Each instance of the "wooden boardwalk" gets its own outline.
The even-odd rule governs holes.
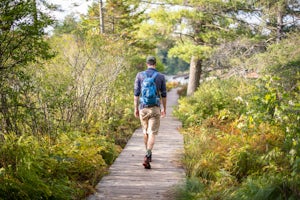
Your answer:
[[[185,173],[179,162],[183,153],[183,136],[178,132],[178,128],[182,126],[179,121],[172,117],[172,107],[177,104],[178,97],[175,89],[168,93],[167,104],[167,116],[161,120],[161,124],[158,137],[157,135],[152,155],[151,169],[144,169],[142,164],[145,153],[145,146],[143,140],[143,134],[141,129],[136,130],[119,156],[109,170],[109,174],[103,177],[96,187],[97,192],[93,195],[89,196],[87,200],[170,200],[175,199],[173,193],[174,187],[184,183],[185,177]]]

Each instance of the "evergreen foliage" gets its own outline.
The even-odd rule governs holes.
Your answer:
[[[162,61],[162,63],[165,67],[165,72],[166,74],[175,75],[181,73],[187,72],[189,67],[189,64],[182,60],[176,57],[177,58],[172,58],[168,57],[168,50],[166,49],[159,49],[157,53],[157,55]]]
[[[26,103],[26,92],[33,86],[29,84],[23,85],[23,82],[27,82],[29,78],[24,71],[26,69],[26,65],[31,62],[36,62],[40,59],[48,59],[53,55],[50,50],[48,44],[44,38],[44,28],[53,23],[49,16],[37,9],[37,1],[21,1],[5,0],[0,2],[0,99],[1,103],[0,110],[1,128],[3,132],[14,132],[19,133],[22,128],[17,121],[20,117],[19,110],[24,110],[28,113],[32,112],[31,106]]]

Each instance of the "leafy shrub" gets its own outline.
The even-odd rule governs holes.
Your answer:
[[[198,179],[194,177],[190,178],[187,178],[185,185],[181,188],[178,188],[178,190],[176,194],[176,199],[180,199],[182,200],[186,199],[187,200],[193,200],[200,199],[200,196],[205,189],[205,185]]]
[[[185,97],[187,94],[187,84],[182,85],[177,91],[177,95],[178,93],[179,97]]]
[[[297,122],[292,120],[297,118],[287,118],[281,119],[283,112],[279,112],[281,107],[292,96],[284,95],[279,99],[272,95],[282,91],[276,84],[277,78],[269,82],[264,82],[269,78],[253,82],[248,82],[244,80],[229,79],[227,80],[217,80],[202,84],[194,96],[181,99],[176,114],[184,123],[183,133],[185,141],[185,156],[183,160],[188,178],[199,181],[201,188],[197,192],[191,191],[189,183],[181,191],[182,199],[273,199],[273,197],[297,199],[299,195],[299,171],[299,157],[298,151],[299,143],[296,136],[290,141],[289,133],[297,133],[296,129],[287,134],[285,127],[287,122]]]
[[[0,198],[9,199],[79,199],[85,196],[93,190],[92,186],[96,184],[105,173],[107,165],[111,164],[113,160],[117,157],[119,150],[113,142],[108,142],[106,137],[97,135],[90,135],[78,132],[71,132],[59,135],[55,144],[49,144],[49,138],[45,137],[38,139],[33,136],[23,136],[19,137],[13,134],[4,136],[5,140],[1,141],[0,152]]]
[[[231,114],[235,115],[239,115],[245,108],[246,104],[243,100],[243,97],[247,95],[251,90],[252,87],[246,81],[234,79],[230,79],[228,80],[213,80],[203,83],[199,89],[194,93],[194,95],[189,97],[180,99],[178,108],[175,112],[176,116],[177,116],[182,120],[184,125],[187,126],[198,125],[202,123],[204,119],[215,115],[222,110],[226,108]]]
[[[0,171],[0,199],[47,199],[51,198],[60,199],[69,199],[72,195],[72,193],[76,193],[76,189],[69,180],[68,177],[62,175],[61,177],[56,176],[52,177],[52,173],[56,173],[54,169],[49,168],[53,160],[49,156],[48,152],[44,151],[48,149],[42,146],[46,144],[41,143],[35,138],[31,136],[23,136],[19,138],[15,135],[5,135],[5,140],[1,142],[0,150],[1,154],[0,165],[1,166]]]
[[[267,173],[262,176],[257,176],[249,177],[242,185],[242,186],[232,193],[228,198],[234,200],[253,200],[251,199],[260,200],[286,199],[294,200],[299,199],[299,191],[300,181],[299,177],[288,177],[282,174],[272,174]]]
[[[166,83],[167,91],[169,91],[174,88],[176,88],[181,84],[179,82],[173,81],[169,81]]]

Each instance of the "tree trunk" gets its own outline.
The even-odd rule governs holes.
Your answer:
[[[277,31],[276,42],[279,43],[280,39],[281,41],[283,30],[283,15],[282,10],[280,7],[277,14]]]
[[[190,64],[189,81],[187,90],[187,94],[188,96],[193,95],[193,94],[197,89],[200,84],[200,79],[202,71],[202,60],[194,56],[192,56]]]
[[[5,123],[4,127],[2,127],[2,129],[6,129],[1,131],[6,131],[6,133],[8,133],[12,131],[13,131],[12,125],[9,112],[7,103],[7,99],[6,94],[0,94],[1,101],[0,108],[1,108],[0,113],[2,114],[3,118],[3,119]]]
[[[99,18],[100,32],[102,34],[105,32],[104,27],[104,22],[103,7],[103,1],[101,0],[99,0]]]
[[[38,14],[37,1],[35,0],[33,2],[34,6],[33,4],[33,11],[34,23],[34,27],[37,35],[38,31]]]

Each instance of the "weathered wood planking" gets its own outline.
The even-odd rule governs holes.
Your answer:
[[[177,104],[178,97],[175,90],[168,93],[167,104],[167,116],[161,120],[161,124],[159,134],[156,139],[152,157],[151,169],[144,169],[142,164],[145,152],[145,147],[143,141],[143,136],[141,128],[136,130],[122,152],[110,168],[107,176],[103,177],[96,187],[96,193],[88,197],[88,200],[154,200],[170,200],[175,198],[172,195],[172,190],[177,186],[184,183],[185,177],[184,169],[180,165],[180,160],[183,153],[183,137],[178,131],[178,129],[182,124],[171,116],[173,106]]]

